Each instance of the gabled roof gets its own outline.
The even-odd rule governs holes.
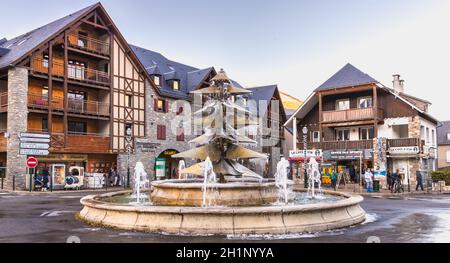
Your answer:
[[[259,116],[262,117],[266,115],[268,108],[269,107],[267,107],[260,109],[259,106],[260,106],[259,102],[261,101],[265,101],[269,104],[266,105],[269,106],[271,101],[274,96],[278,99],[283,112],[279,112],[284,116],[285,116],[285,112],[282,103],[280,94],[277,85],[267,85],[269,86],[264,86],[251,88],[247,88],[253,93],[246,95],[244,96],[246,96],[248,100],[252,100],[256,102],[256,109],[255,107],[254,109],[255,105],[249,104],[248,104],[250,113],[251,112],[258,112]],[[279,120],[282,121],[284,120]]]
[[[82,17],[89,12],[99,6],[99,3],[92,5],[87,7],[67,16],[17,37],[5,42],[0,45],[0,48],[6,49],[10,50],[6,54],[0,57],[0,69],[2,69],[18,62],[21,58],[34,49],[50,38],[54,35],[63,30],[70,24],[75,21]]]
[[[288,118],[304,103],[302,101],[288,94],[281,91],[280,92],[281,100],[282,100],[284,108]]]
[[[324,83],[314,91],[320,91],[339,88],[347,87],[351,87],[369,84],[377,83],[379,82],[367,74],[363,72],[349,63],[340,70]]]
[[[450,140],[448,140],[448,135],[446,134],[450,133],[450,121],[443,121],[445,122],[441,122],[441,124],[437,129],[437,144],[440,145],[450,145]]]

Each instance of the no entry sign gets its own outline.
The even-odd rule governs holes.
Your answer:
[[[26,164],[28,168],[36,168],[38,165],[38,160],[34,157],[29,157],[27,160]]]

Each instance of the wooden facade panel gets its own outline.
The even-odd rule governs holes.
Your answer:
[[[395,98],[392,94],[384,92],[382,92],[380,98],[380,102],[383,108],[384,112],[384,118],[410,117],[418,115],[418,112],[410,106],[405,103],[401,100],[397,98]]]
[[[60,148],[52,149],[51,152],[62,153],[108,153],[110,148],[110,138],[106,136],[105,137],[97,136],[75,135],[68,135],[66,141],[65,148]]]

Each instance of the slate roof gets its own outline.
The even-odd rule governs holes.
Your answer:
[[[0,48],[10,50],[2,56],[0,56],[0,69],[7,67],[12,64],[32,50],[44,42],[53,35],[64,29],[67,26],[79,18],[85,13],[98,5],[98,3],[79,10],[79,11],[62,18],[36,29],[17,37],[0,44]]]
[[[267,85],[269,86],[265,86],[250,88],[247,89],[253,92],[252,93],[244,96],[249,100],[252,100],[256,102],[256,107],[255,109],[255,105],[250,103],[248,104],[250,113],[251,112],[258,112],[260,117],[265,116],[268,108],[266,107],[263,109],[259,109],[259,102],[262,101],[266,101],[269,103],[274,95],[278,90],[278,89],[277,85]],[[280,104],[282,103],[280,100]]]
[[[326,90],[338,88],[349,87],[363,85],[367,84],[378,83],[379,82],[367,74],[363,72],[349,63],[346,65],[329,79],[315,90],[316,92]]]
[[[130,44],[131,49],[132,49],[146,69],[149,75],[162,75],[160,91],[163,96],[168,96],[173,98],[189,100],[189,93],[199,86],[199,85],[212,71],[216,70],[212,67],[204,69],[201,69],[174,61],[167,58],[161,54],[141,47],[135,46]],[[169,83],[166,81],[175,79],[180,81],[180,90],[178,91],[173,90]],[[242,87],[239,83],[232,81],[235,86]]]
[[[448,140],[447,134],[450,133],[450,121],[443,121],[445,122],[441,122],[441,126],[438,126],[437,131],[437,141],[438,145],[450,145],[450,140]]]

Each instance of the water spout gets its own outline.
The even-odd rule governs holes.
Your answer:
[[[186,174],[182,174],[182,172],[186,167],[185,161],[184,160],[180,160],[179,163],[178,169],[179,179],[188,179],[188,175]]]
[[[204,181],[202,189],[203,194],[202,199],[203,197],[202,203],[202,207],[206,208],[207,207],[211,205],[211,198],[209,198],[209,202],[207,202],[209,191],[213,190],[212,188],[211,190],[211,185],[217,183],[217,178],[213,168],[213,164],[208,156],[204,163]]]
[[[139,204],[146,201],[144,200],[146,196],[146,195],[141,193],[143,192],[142,191],[146,186],[149,182],[145,170],[144,166],[142,162],[137,162],[136,164],[134,176],[134,192],[132,196],[132,197],[136,199],[136,203]]]
[[[275,179],[276,185],[279,189],[279,195],[281,200],[286,204],[289,202],[288,178],[288,170],[290,166],[290,163],[284,158],[283,157],[277,165],[277,171],[275,175]]]
[[[319,193],[321,190],[321,175],[319,169],[319,164],[316,160],[315,158],[311,158],[308,164],[307,170],[308,182],[308,194],[311,198],[315,199],[316,197],[315,186],[317,182]]]

